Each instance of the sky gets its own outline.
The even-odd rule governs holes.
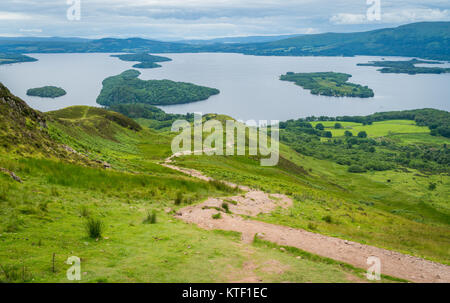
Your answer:
[[[379,28],[392,27],[408,23],[423,21],[450,21],[450,0],[444,0],[313,0],[130,0],[0,0],[0,37],[30,36],[47,37],[53,36],[94,38],[109,37],[139,37],[162,40],[205,39],[221,37],[292,34],[308,34],[328,32],[349,32],[370,30]],[[369,8],[377,8],[378,1],[380,9],[377,18],[368,18],[367,13]],[[378,12],[377,9],[370,12]]]

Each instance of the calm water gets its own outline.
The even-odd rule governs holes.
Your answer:
[[[355,64],[380,59],[382,57],[355,57],[351,58],[333,57],[267,57],[247,56],[236,54],[163,54],[174,61],[162,63],[163,68],[141,70],[141,79],[167,79],[187,82],[221,89],[221,94],[197,103],[162,107],[166,112],[177,113],[195,112],[227,114],[236,118],[245,120],[254,119],[281,120],[309,116],[365,115],[381,111],[412,109],[428,107],[450,111],[450,74],[438,75],[417,75],[383,74],[376,71],[377,67],[359,67]],[[36,54],[37,62],[0,66],[0,79],[12,92],[25,100],[32,107],[42,111],[54,110],[72,105],[86,105],[97,106],[95,101],[101,89],[101,83],[106,77],[118,74],[130,68],[134,63],[121,61],[106,54]],[[375,98],[368,99],[315,96],[290,82],[278,81],[279,76],[289,71],[298,72],[323,72],[332,71],[352,74],[351,82],[369,86],[375,91]],[[68,95],[55,99],[44,99],[26,96],[26,89],[45,85],[61,86],[67,91]],[[383,58],[396,60],[407,58]]]

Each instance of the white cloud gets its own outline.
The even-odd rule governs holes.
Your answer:
[[[382,14],[382,22],[387,23],[403,23],[407,22],[430,21],[446,21],[450,20],[450,10],[446,9],[445,10],[435,9],[406,9],[401,11],[391,12],[387,12]]]
[[[66,19],[67,4],[66,0],[0,0],[0,33],[14,33],[26,35],[33,34],[20,29],[41,29],[46,35],[59,36],[103,37],[108,36],[138,36],[157,39],[198,37],[202,38],[224,36],[269,35],[299,33],[313,33],[331,31],[341,31],[345,32],[366,30],[420,21],[450,21],[450,0],[381,0],[381,21],[369,22],[366,17],[368,6],[365,0],[189,0],[81,0],[81,21],[71,22]]]
[[[22,32],[33,33],[41,33],[44,31],[41,29],[21,29],[18,31]]]
[[[335,15],[330,18],[330,22],[334,23],[335,24],[362,24],[367,22],[367,18],[366,15],[360,14],[359,14],[340,13],[340,14]]]
[[[20,20],[23,20],[30,19],[30,16],[24,14],[12,12],[0,11],[0,21]]]
[[[413,8],[409,9],[405,9],[390,11],[384,11],[382,10],[380,23],[408,23],[424,21],[450,21],[450,9],[435,9]],[[340,25],[347,24],[345,25],[366,24],[371,23],[364,14],[339,13],[331,17],[330,20],[331,23]]]

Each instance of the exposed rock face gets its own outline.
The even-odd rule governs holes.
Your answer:
[[[29,107],[26,102],[15,96],[0,82],[0,152],[5,151],[10,154],[27,155],[38,155],[46,157],[55,157],[63,159],[74,160],[91,165],[95,163],[79,153],[67,145],[62,145],[51,137],[49,133],[47,115]],[[10,176],[19,182],[20,178],[12,174]],[[9,170],[4,172],[9,174]]]
[[[15,173],[8,170],[4,168],[1,168],[0,166],[0,171],[4,173],[8,174],[12,177],[11,178],[20,183],[24,183],[22,181]]]

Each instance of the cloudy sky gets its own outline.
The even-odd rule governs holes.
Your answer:
[[[444,0],[274,0],[0,0],[0,36],[55,36],[95,38],[104,37],[141,37],[170,40],[183,39],[213,38],[227,36],[268,35],[282,34],[361,31],[421,21],[450,21],[450,0]],[[368,2],[381,1],[381,20],[371,21],[367,19]],[[68,20],[67,11],[78,1],[80,2],[80,20]]]

